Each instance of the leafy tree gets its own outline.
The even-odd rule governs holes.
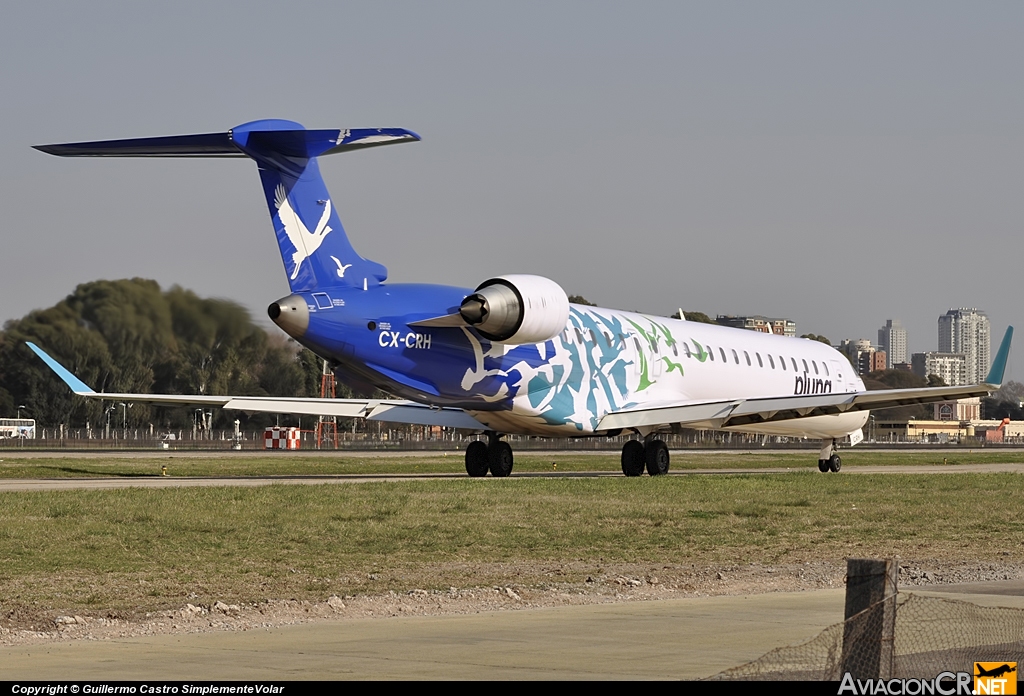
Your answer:
[[[8,323],[0,337],[0,409],[23,403],[41,425],[100,425],[104,419],[103,403],[75,397],[25,345],[25,341],[34,341],[97,391],[294,396],[319,396],[320,361],[280,334],[271,337],[252,321],[247,311],[233,302],[202,298],[177,286],[164,293],[152,279],[86,282],[54,307],[36,311]],[[129,428],[153,424],[162,428],[191,428],[194,411],[188,407],[160,407],[136,404],[126,412]],[[248,417],[218,412],[215,427],[229,427],[236,416],[250,424],[271,421],[267,414]],[[309,375],[315,362],[315,379]]]
[[[1024,420],[1024,408],[1020,405],[1024,398],[1024,384],[1010,380],[998,390],[988,397],[982,398],[982,417],[988,419],[998,419],[1009,418],[1013,420]]]
[[[573,304],[588,306],[596,306],[596,304],[589,301],[581,295],[568,295],[568,301]]]
[[[680,317],[680,311],[677,311],[671,315],[671,318],[677,319],[684,318],[688,321],[710,324],[718,324],[715,320],[711,319],[708,315],[702,312],[693,312],[687,311],[683,312],[683,317]]]
[[[805,338],[811,340],[818,341],[825,344],[830,346],[832,345],[828,338],[822,335],[817,335],[812,333],[808,333],[801,336],[801,338]]]
[[[922,388],[932,386],[929,381],[909,371],[889,369],[885,370],[874,371],[863,377],[865,387],[869,390]],[[878,420],[895,421],[902,421],[911,419],[924,420],[932,420],[934,413],[932,404],[923,404],[875,410],[871,412]]]

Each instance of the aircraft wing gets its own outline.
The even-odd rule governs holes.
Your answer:
[[[378,399],[327,399],[319,398],[200,395],[185,395],[96,392],[32,342],[27,342],[28,347],[47,364],[77,395],[104,400],[165,405],[203,405],[248,412],[265,412],[304,415],[362,418],[375,421],[447,427],[477,431],[485,431],[486,427],[461,409],[432,407],[411,401]]]
[[[682,401],[672,404],[661,404],[612,412],[604,416],[597,427],[601,431],[675,424],[716,428],[733,427],[810,417],[918,404],[924,404],[956,399],[985,396],[999,388],[1002,382],[1014,327],[1008,327],[985,382],[974,385],[885,390],[842,393],[708,401]]]

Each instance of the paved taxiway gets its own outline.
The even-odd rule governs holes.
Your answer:
[[[757,658],[772,648],[802,642],[843,618],[844,590],[835,589],[805,592],[631,602],[447,616],[341,620],[250,631],[140,637],[105,641],[54,642],[0,648],[0,679],[66,680],[149,679],[198,681],[222,679],[255,680],[348,679],[697,679]],[[942,592],[919,592],[987,605],[1024,608],[1024,580],[945,587]]]
[[[312,485],[350,483],[363,483],[373,481],[401,481],[451,479],[466,479],[465,473],[445,473],[441,474],[363,474],[316,476],[207,477],[135,476],[49,479],[0,479],[0,491],[61,490],[92,489],[206,487],[252,487],[277,484]],[[995,473],[1024,473],[1024,463],[1004,463],[998,464],[855,466],[845,467],[839,475],[876,474]],[[719,475],[770,475],[790,473],[804,469],[782,468],[747,469],[698,469],[670,472],[668,476]],[[620,472],[605,471],[601,472],[533,472],[513,473],[514,478],[569,478],[622,477]]]

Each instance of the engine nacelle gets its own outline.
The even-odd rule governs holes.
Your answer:
[[[569,315],[569,302],[565,291],[554,281],[540,276],[528,275],[506,275],[490,279],[479,285],[475,292],[462,302],[459,313],[466,322],[475,327],[480,334],[492,341],[510,344],[543,343],[559,334],[566,326]]]

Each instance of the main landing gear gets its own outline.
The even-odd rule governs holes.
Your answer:
[[[841,468],[841,457],[837,454],[838,446],[834,439],[830,441],[823,441],[822,447],[819,454],[818,467],[820,472],[824,473],[829,472],[839,472]]]
[[[623,474],[628,477],[641,476],[646,468],[647,472],[652,476],[666,474],[669,469],[670,459],[668,447],[662,440],[652,439],[644,443],[637,440],[630,440],[625,443],[622,450],[621,463]]]
[[[484,477],[489,470],[494,477],[507,477],[511,474],[513,467],[513,451],[509,444],[500,440],[498,435],[489,433],[489,439],[487,443],[478,440],[470,443],[466,450],[465,460],[467,474],[472,477]]]

